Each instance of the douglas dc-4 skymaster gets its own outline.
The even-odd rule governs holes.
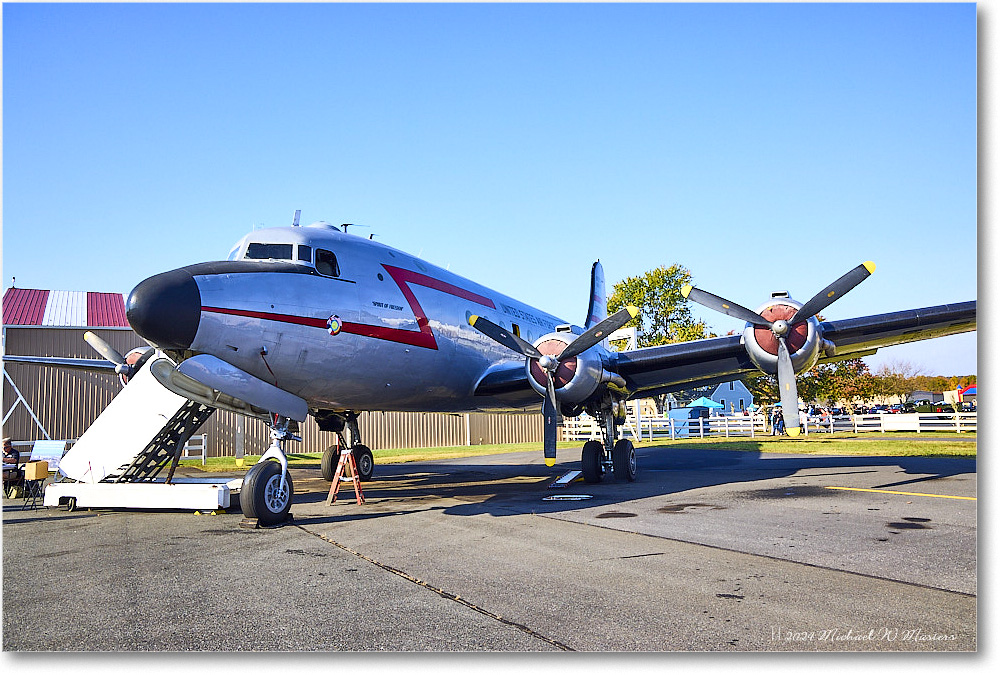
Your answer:
[[[163,387],[191,401],[261,417],[271,425],[273,442],[267,453],[246,473],[240,498],[244,514],[269,524],[285,520],[293,497],[281,441],[294,437],[294,423],[312,414],[321,430],[337,432],[355,456],[363,479],[372,476],[372,452],[363,445],[356,420],[360,411],[418,411],[423,412],[522,411],[540,406],[544,421],[543,453],[547,465],[555,464],[557,415],[574,416],[586,411],[600,422],[604,439],[583,445],[581,467],[585,481],[597,482],[610,475],[629,482],[637,478],[635,451],[627,439],[616,440],[623,401],[737,378],[758,371],[777,375],[787,430],[799,429],[795,376],[819,363],[871,354],[879,347],[976,330],[976,301],[972,301],[821,323],[816,315],[874,271],[872,262],[859,265],[803,304],[777,292],[754,311],[696,288],[684,288],[687,298],[747,322],[741,334],[618,352],[607,349],[605,339],[638,313],[632,306],[608,317],[603,269],[593,264],[588,314],[582,328],[393,248],[324,223],[291,226],[253,231],[236,244],[226,261],[200,263],[159,274],[139,283],[127,300],[127,317],[134,330],[155,348],[123,356],[93,334],[87,340],[125,376],[134,376],[146,365]],[[330,481],[337,458],[333,448],[323,457],[323,475]],[[70,449],[62,464],[72,465]]]

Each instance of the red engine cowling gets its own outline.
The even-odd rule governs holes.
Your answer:
[[[603,359],[599,349],[590,349],[578,355],[560,362],[554,376],[554,381],[557,398],[561,403],[575,404],[582,403],[592,396],[602,383],[613,382],[622,378],[605,370]],[[533,345],[543,354],[557,357],[577,335],[565,332],[555,332],[541,337]],[[526,368],[529,383],[541,396],[545,396],[547,387],[547,375],[536,359],[527,359]]]
[[[814,316],[804,321],[789,325],[785,339],[795,373],[800,373],[813,367],[818,360],[823,343],[822,332],[818,320]],[[776,374],[778,366],[778,339],[769,326],[747,324],[743,334],[744,343],[750,358],[759,369],[770,374]],[[761,316],[771,322],[782,320],[789,321],[802,304],[786,297],[772,299],[756,310]]]

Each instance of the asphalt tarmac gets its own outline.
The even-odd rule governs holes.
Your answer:
[[[363,485],[367,504],[357,505],[347,484],[335,505],[325,506],[328,489],[317,468],[292,470],[297,494],[292,523],[275,529],[243,530],[238,507],[225,513],[20,510],[20,501],[4,500],[3,527],[3,650],[504,651],[973,651],[977,649],[976,470],[975,460],[766,455],[676,447],[639,449],[640,474],[635,484],[615,481],[553,489],[548,484],[577,465],[577,452],[560,452],[561,463],[549,470],[536,452],[376,467],[376,480]],[[577,501],[544,497],[587,496]]]

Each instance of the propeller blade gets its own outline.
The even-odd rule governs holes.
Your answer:
[[[817,314],[858,285],[875,271],[875,262],[867,261],[845,274],[814,296],[801,307],[789,321],[789,324],[795,324]]]
[[[547,372],[547,394],[544,398],[543,405],[543,418],[544,422],[543,435],[543,453],[546,466],[550,467],[554,466],[556,457],[557,411],[557,401],[553,377],[551,373]]]
[[[557,358],[561,361],[576,356],[604,340],[608,335],[623,326],[638,315],[639,311],[637,307],[629,305],[589,329],[579,336],[564,348]]]
[[[799,432],[798,399],[794,368],[784,337],[778,337],[778,365],[777,374],[782,411],[782,416],[785,423],[785,429],[789,436],[797,436]]]
[[[87,331],[84,335],[84,340],[102,356],[107,360],[119,366],[127,365],[125,359],[122,355],[103,339],[94,333]]]
[[[709,308],[755,325],[763,325],[768,326],[772,323],[765,319],[760,314],[740,305],[689,285],[685,285],[682,289],[682,295],[687,299]]]
[[[480,316],[472,315],[469,319],[469,323],[472,327],[504,346],[527,357],[537,359],[543,355],[532,345],[513,333]]]

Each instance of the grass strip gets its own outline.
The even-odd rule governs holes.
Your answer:
[[[769,436],[721,438],[717,437],[646,441],[636,444],[640,448],[661,448],[668,452],[671,448],[690,447],[728,451],[795,454],[867,456],[911,456],[976,458],[975,433],[963,433],[959,441],[954,433],[936,432],[918,434],[905,432],[891,432],[884,434],[849,434],[830,436],[823,434],[811,434],[807,437],[779,438]],[[481,445],[428,448],[380,449],[373,452],[376,464],[401,463],[522,452],[541,452],[541,443],[529,443]],[[181,464],[211,472],[243,471],[257,461],[261,455],[247,455],[240,466],[235,457],[209,457],[204,467],[199,460],[182,460]],[[322,453],[287,453],[289,463],[293,468],[319,467]],[[583,442],[559,442],[557,446],[564,458],[577,456]]]

